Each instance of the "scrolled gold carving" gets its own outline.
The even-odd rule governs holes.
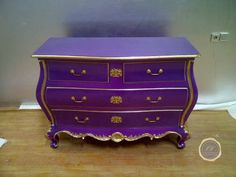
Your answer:
[[[120,69],[114,68],[110,70],[110,76],[113,77],[122,77],[122,69]]]
[[[160,134],[155,134],[145,133],[138,135],[132,135],[128,136],[123,134],[120,132],[115,132],[112,134],[107,136],[105,135],[97,135],[90,133],[75,133],[65,130],[61,130],[63,131],[58,131],[54,136],[61,133],[65,133],[71,136],[76,138],[80,138],[84,139],[86,137],[91,137],[100,141],[107,141],[111,140],[118,143],[119,142],[124,140],[129,141],[133,141],[137,140],[141,138],[148,137],[152,140],[153,139],[158,139],[170,134],[175,134],[182,138],[182,135],[177,132],[173,131],[168,131],[164,133]]]
[[[122,102],[122,97],[120,96],[114,96],[110,97],[110,103],[113,104],[121,104]]]
[[[122,117],[118,116],[112,116],[111,118],[111,122],[114,123],[122,123]]]

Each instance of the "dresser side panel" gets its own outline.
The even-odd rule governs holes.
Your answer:
[[[186,107],[183,112],[180,124],[180,127],[184,127],[184,125],[193,109],[197,101],[198,95],[198,91],[194,75],[194,71],[193,68],[194,64],[194,60],[189,60],[187,64],[187,79],[189,87],[189,93],[188,102]]]
[[[55,124],[54,123],[53,115],[52,114],[46,102],[45,95],[46,86],[47,82],[47,74],[46,65],[44,60],[39,60],[40,70],[40,74],[36,90],[36,98],[42,110],[45,114],[48,120],[50,121],[51,125]]]

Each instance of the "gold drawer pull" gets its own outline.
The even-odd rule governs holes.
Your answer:
[[[157,73],[152,73],[152,70],[151,69],[147,69],[146,72],[148,74],[154,76],[159,76],[160,75],[165,71],[161,68],[160,68]]]
[[[147,116],[145,119],[145,121],[152,123],[154,123],[160,120],[160,117],[156,117],[154,120],[150,120]]]
[[[75,116],[74,119],[75,119],[77,123],[81,123],[82,124],[87,122],[88,120],[89,122],[89,117],[85,117],[84,120],[79,120],[81,119],[77,116]]]
[[[82,103],[86,101],[87,101],[87,97],[85,96],[82,97],[81,100],[77,100],[75,96],[71,96],[71,100],[75,103]]]
[[[122,123],[122,117],[118,116],[112,116],[111,118],[111,122],[114,123]]]
[[[82,70],[80,74],[76,73],[77,72],[73,69],[70,69],[70,74],[72,74],[74,76],[78,76],[79,77],[83,75],[86,75],[87,73],[87,71],[86,70]]]
[[[146,100],[153,104],[156,104],[163,99],[162,98],[161,96],[157,97],[157,99],[156,100],[152,100],[151,97],[147,96],[149,97],[146,97]]]

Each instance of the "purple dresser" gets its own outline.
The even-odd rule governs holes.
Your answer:
[[[121,37],[117,38],[49,38],[32,56],[39,59],[40,67],[40,75],[36,95],[39,103],[50,123],[50,129],[48,132],[48,136],[51,141],[51,147],[56,148],[58,145],[60,133],[66,133],[74,137],[79,138],[91,137],[101,141],[106,141],[111,140],[115,142],[125,141],[133,141],[145,137],[152,139],[160,138],[170,134],[175,134],[177,139],[176,143],[178,148],[185,148],[185,141],[189,135],[185,124],[196,102],[198,93],[193,73],[193,67],[194,59],[199,56],[198,52],[185,38],[165,37]]]

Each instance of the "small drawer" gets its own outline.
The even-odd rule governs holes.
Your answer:
[[[164,89],[156,90],[124,90],[120,91],[100,90],[92,90],[74,89],[64,88],[60,89],[56,88],[47,88],[46,93],[46,99],[49,106],[53,108],[74,107],[88,108],[89,107],[96,107],[105,108],[103,107],[112,108],[130,108],[134,109],[134,108],[138,109],[145,108],[183,108],[186,104],[188,97],[188,88],[178,88],[180,89],[172,88],[174,89],[169,88],[165,90]]]
[[[124,83],[137,83],[142,82],[140,83],[147,82],[161,82],[166,81],[164,82],[169,82],[176,81],[174,82],[180,81],[184,81],[186,80],[185,73],[185,67],[186,65],[184,61],[180,61],[172,62],[164,61],[162,62],[158,62],[138,63],[125,63],[124,66]]]
[[[89,82],[87,81],[100,82],[109,82],[108,72],[109,70],[108,66],[109,67],[108,63],[104,63],[86,62],[77,62],[57,61],[47,61],[47,65],[48,71],[49,74],[48,79],[54,81],[82,81]]]
[[[95,112],[97,111],[88,112],[74,111],[69,110],[65,111],[53,111],[53,114],[56,120],[58,127],[62,126],[79,127],[135,127],[148,127],[152,126],[159,127],[173,127],[178,125],[181,113],[181,111],[165,111],[143,112],[123,112],[125,113],[119,112]]]

